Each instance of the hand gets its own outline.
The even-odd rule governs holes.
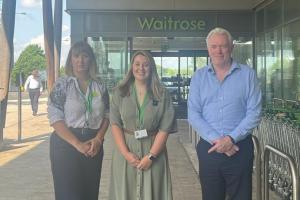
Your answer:
[[[137,169],[141,170],[145,170],[149,169],[152,164],[153,161],[148,158],[148,155],[146,155],[146,157],[145,155],[137,166]]]
[[[95,137],[95,138],[92,139],[85,142],[86,143],[90,145],[90,147],[87,153],[89,155],[87,156],[93,157],[99,153],[102,145],[103,145],[103,140],[101,140]]]
[[[86,156],[88,156],[88,152],[90,148],[90,144],[81,142],[77,143],[75,146],[76,150],[85,155]]]
[[[128,152],[125,156],[125,158],[131,166],[135,167],[135,168],[139,165],[140,161],[137,155],[133,154],[132,152]]]
[[[232,156],[236,153],[237,153],[238,150],[239,152],[239,147],[237,145],[233,145],[233,147],[229,150],[226,152],[225,153],[228,157]]]
[[[229,136],[225,136],[223,137],[222,137],[213,141],[213,147],[211,147],[208,151],[208,153],[214,152],[215,151],[219,153],[224,153],[232,149],[232,148],[234,144],[232,142],[230,137]]]

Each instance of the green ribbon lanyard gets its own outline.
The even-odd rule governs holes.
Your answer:
[[[148,98],[148,91],[146,94],[143,100],[143,102],[141,106],[140,105],[138,99],[135,84],[134,87],[134,94],[135,96],[138,109],[137,108],[138,124],[139,124],[138,128],[141,129],[144,127],[144,115],[147,102]]]
[[[81,96],[84,98],[84,103],[86,111],[85,114],[85,125],[83,126],[88,126],[88,121],[90,113],[91,115],[92,109],[92,102],[93,96],[91,85],[91,81],[89,81],[89,87],[87,88],[89,88],[87,99],[86,96],[80,91]]]

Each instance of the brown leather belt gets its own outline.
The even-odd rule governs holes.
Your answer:
[[[153,136],[157,134],[158,132],[158,130],[154,131],[149,131],[147,130],[148,137],[149,136]],[[133,135],[134,135],[134,131],[126,129],[127,128],[123,128],[123,131],[128,134]]]

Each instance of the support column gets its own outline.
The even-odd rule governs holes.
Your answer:
[[[14,59],[13,58],[14,53],[13,46],[13,42],[14,30],[15,20],[16,0],[2,0],[2,9],[0,29],[0,47],[1,51],[0,62],[0,115],[0,146],[3,141],[3,131],[5,124],[6,116],[7,102],[9,86],[9,82],[10,74],[13,64]]]

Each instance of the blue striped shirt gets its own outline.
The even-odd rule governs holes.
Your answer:
[[[247,135],[251,134],[253,128],[254,128],[259,124],[261,117],[261,92],[255,71],[248,66],[233,62],[229,71],[222,82],[217,79],[216,74],[211,64],[197,70],[193,76],[191,81],[188,102],[188,118],[189,122],[192,126],[203,139],[211,143],[222,136],[229,135],[237,142],[244,139]]]

